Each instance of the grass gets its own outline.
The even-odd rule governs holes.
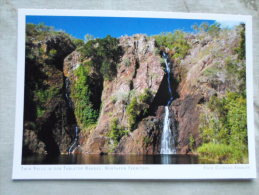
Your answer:
[[[204,158],[217,161],[217,162],[233,164],[231,163],[247,163],[247,154],[245,155],[239,151],[229,145],[223,144],[208,143],[203,145],[197,149],[198,153]]]

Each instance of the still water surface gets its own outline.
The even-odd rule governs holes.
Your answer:
[[[50,156],[46,155],[35,155],[22,158],[22,164],[78,164],[197,164],[214,163],[203,160],[199,160],[198,156],[192,155],[175,155],[177,154],[169,155],[117,155],[119,154],[113,155],[109,155],[77,154],[71,155],[61,155],[57,157]]]

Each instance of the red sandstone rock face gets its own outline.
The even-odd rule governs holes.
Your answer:
[[[105,153],[109,151],[111,139],[107,137],[109,126],[112,119],[117,118],[120,124],[126,128],[128,125],[128,117],[126,114],[126,107],[129,102],[131,93],[138,94],[143,93],[145,89],[151,89],[154,95],[156,94],[164,75],[164,72],[160,63],[160,56],[155,54],[155,43],[154,39],[149,39],[143,35],[136,35],[131,37],[127,36],[120,38],[120,44],[124,50],[124,54],[119,65],[116,78],[111,81],[104,81],[104,86],[102,94],[102,107],[97,127],[89,136],[88,140],[83,147],[83,150],[88,153],[99,153],[103,152]],[[135,141],[140,143],[135,145],[128,143],[130,139],[123,139],[125,144],[131,147],[130,151],[134,151],[134,153],[140,153],[144,150],[142,145],[140,144],[146,136],[145,132],[145,128],[140,127],[130,135]],[[124,152],[120,150],[116,150],[119,152]]]
[[[161,132],[160,132],[162,127],[161,124],[161,119],[154,117],[151,116],[144,119],[139,123],[138,128],[134,131],[128,136],[123,137],[123,139],[121,140],[119,145],[116,150],[116,153],[135,154],[159,154],[160,150],[160,136]]]
[[[178,64],[174,64],[173,71],[176,78],[181,74],[181,80],[177,89],[179,96],[179,98],[172,103],[171,107],[174,112],[176,119],[178,122],[178,136],[177,143],[178,153],[186,154],[190,152],[189,141],[190,136],[193,136],[195,140],[195,146],[198,146],[201,142],[199,134],[199,118],[202,111],[201,107],[214,95],[221,96],[226,93],[226,90],[236,91],[240,81],[236,78],[229,77],[226,71],[226,59],[228,58],[232,61],[237,60],[237,55],[234,51],[234,49],[237,45],[239,41],[238,30],[232,30],[234,31],[222,32],[216,37],[212,37],[207,34],[202,38],[193,35],[188,37],[188,41],[192,47],[190,50],[188,55]],[[213,67],[216,74],[209,75],[208,70],[212,70]]]
[[[177,148],[177,152],[183,154],[188,153],[188,148],[189,140],[190,136],[192,136],[196,139],[196,143],[198,146],[199,142],[198,138],[199,136],[199,117],[200,113],[199,108],[199,103],[201,99],[201,95],[190,95],[182,99],[178,99],[173,102],[171,107],[175,115],[175,119],[178,123],[178,131]]]
[[[110,122],[115,118],[118,119],[120,125],[128,127],[128,117],[126,113],[126,108],[132,94],[141,94],[146,88],[151,89],[155,97],[161,87],[165,74],[160,63],[161,57],[155,51],[155,41],[143,35],[136,35],[131,37],[127,36],[120,38],[120,44],[123,48],[124,52],[117,70],[117,76],[111,81],[104,81],[102,95],[102,107],[96,128],[87,134],[81,144],[84,153],[105,153],[114,152],[118,153],[151,154],[158,154],[160,150],[160,137],[163,127],[164,107],[159,104],[155,110],[154,116],[149,116],[141,120],[136,129],[131,132],[128,136],[124,136],[116,147],[111,150],[113,146],[112,140],[108,136]],[[209,100],[212,95],[216,94],[220,97],[229,87],[234,92],[237,85],[230,86],[230,84],[240,82],[234,78],[228,78],[225,69],[225,59],[235,60],[237,56],[233,51],[238,42],[237,31],[221,33],[217,38],[208,36],[199,39],[199,35],[192,35],[187,38],[191,46],[189,53],[179,64],[173,64],[172,71],[175,78],[180,78],[177,90],[179,97],[173,101],[170,107],[171,112],[170,116],[172,125],[171,127],[172,131],[176,136],[177,152],[183,154],[190,153],[189,143],[190,135],[195,139],[195,146],[198,146],[200,142],[199,129],[199,118],[202,111],[202,106]],[[71,58],[66,60],[64,68],[65,75],[70,76],[76,68],[80,57],[78,53],[75,52],[71,54]],[[212,67],[218,69],[216,74],[212,77],[205,72]]]

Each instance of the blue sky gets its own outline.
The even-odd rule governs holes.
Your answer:
[[[158,34],[162,32],[172,32],[179,29],[188,32],[193,32],[192,25],[196,24],[200,24],[204,22],[208,22],[209,24],[213,24],[216,20],[204,20],[182,19],[169,19],[147,18],[135,18],[113,17],[89,17],[67,16],[26,16],[26,23],[31,23],[36,24],[43,23],[49,26],[53,26],[55,30],[62,30],[76,38],[83,39],[86,34],[90,34],[97,38],[102,38],[108,35],[115,37],[119,37],[125,35],[130,35],[138,33],[141,33],[149,35],[153,35]]]

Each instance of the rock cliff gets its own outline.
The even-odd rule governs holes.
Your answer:
[[[26,52],[25,98],[24,107],[24,125],[23,154],[25,155],[31,153],[46,153],[56,155],[60,153],[65,153],[71,141],[69,129],[69,113],[64,96],[64,87],[63,64],[64,58],[75,49],[75,47],[68,36],[62,33],[51,34],[50,32],[45,32],[29,24],[27,27]]]
[[[218,30],[217,33],[201,32],[196,34],[178,33],[171,41],[170,34],[150,37],[140,34],[129,36],[123,36],[117,39],[109,36],[103,39],[91,40],[75,47],[70,38],[63,34],[41,34],[42,40],[33,34],[28,34],[27,48],[26,69],[26,89],[25,107],[34,109],[25,109],[24,151],[35,153],[55,153],[66,152],[73,140],[75,126],[80,128],[80,144],[83,153],[105,154],[109,153],[132,154],[160,154],[161,137],[165,113],[164,108],[167,104],[169,99],[168,84],[162,52],[167,53],[171,62],[171,80],[173,100],[169,107],[170,128],[175,140],[177,153],[184,154],[192,152],[203,143],[204,139],[201,135],[201,116],[212,114],[218,119],[213,109],[209,107],[213,98],[225,98],[228,92],[242,93],[245,83],[244,78],[240,79],[244,71],[244,60],[238,52],[242,41],[242,26],[231,30],[229,29]],[[34,73],[41,76],[36,79]]]

